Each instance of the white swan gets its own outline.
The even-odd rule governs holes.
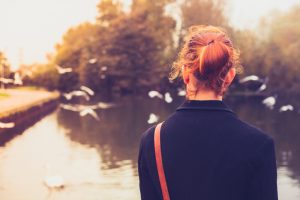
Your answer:
[[[49,165],[44,166],[46,167],[46,174],[44,179],[44,183],[47,188],[51,190],[56,189],[54,190],[59,190],[64,188],[65,186],[65,181],[63,177],[59,175],[49,175],[49,171],[50,167]]]

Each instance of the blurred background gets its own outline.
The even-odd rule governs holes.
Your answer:
[[[138,186],[137,159],[140,137],[143,132],[154,124],[165,119],[184,101],[185,93],[181,80],[169,81],[168,77],[172,64],[176,59],[188,29],[191,25],[208,24],[225,28],[233,40],[235,46],[240,50],[243,69],[236,77],[224,100],[237,114],[240,118],[260,128],[274,138],[276,145],[279,199],[300,200],[300,102],[300,0],[156,0],[152,1],[140,0],[0,0],[0,85],[0,198],[5,200],[60,199],[75,199],[107,200],[114,199],[135,200],[140,199]]]

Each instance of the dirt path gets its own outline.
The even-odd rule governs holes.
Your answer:
[[[55,92],[51,92],[40,90],[26,90],[10,89],[6,89],[4,90],[0,90],[0,93],[5,93],[9,95],[9,97],[4,98],[0,100],[0,118],[7,116],[16,112],[24,110],[39,104],[53,99],[57,99],[59,97],[59,93]]]

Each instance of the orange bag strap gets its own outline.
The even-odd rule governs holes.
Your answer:
[[[157,168],[159,179],[163,197],[163,200],[170,200],[166,179],[164,171],[162,158],[161,145],[161,141],[160,132],[162,124],[163,123],[159,123],[156,127],[155,129],[154,136],[154,141],[155,155]]]

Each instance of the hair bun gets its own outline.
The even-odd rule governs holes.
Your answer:
[[[214,43],[216,41],[213,39],[207,43],[207,46]]]
[[[171,74],[171,79],[175,78],[179,75],[184,75],[192,73],[197,79],[199,84],[207,88],[214,90],[217,94],[221,94],[225,91],[223,87],[224,79],[226,75],[230,68],[235,67],[235,68],[239,67],[239,52],[234,48],[232,43],[230,39],[224,30],[218,27],[210,26],[194,26],[189,29],[189,32],[185,39],[184,45],[180,52],[177,60],[174,64]],[[182,70],[181,67],[182,65],[187,70]]]

